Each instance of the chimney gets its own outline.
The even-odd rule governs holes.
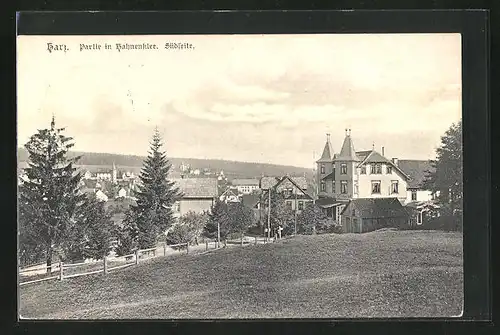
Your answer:
[[[392,158],[392,161],[395,166],[398,166],[398,158]]]
[[[382,156],[386,157],[385,156],[385,149],[382,145]]]

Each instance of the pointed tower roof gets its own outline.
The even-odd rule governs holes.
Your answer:
[[[330,141],[330,134],[327,134],[327,141],[326,141],[322,155],[318,161],[317,160],[318,163],[325,162],[332,162],[334,156],[334,152]]]
[[[356,154],[352,140],[350,134],[350,129],[346,129],[346,134],[341,150],[339,154],[335,159],[335,160],[340,161],[360,161],[360,159]]]

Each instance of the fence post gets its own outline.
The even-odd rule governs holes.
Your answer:
[[[139,264],[139,251],[138,248],[135,252],[136,259],[135,262],[136,265]]]
[[[255,237],[255,245],[257,245],[257,237]]]
[[[167,243],[163,244],[164,257],[165,255],[166,257],[166,244]]]
[[[103,272],[106,276],[108,270],[107,269],[107,256],[104,256],[103,261]]]
[[[60,260],[59,265],[60,271],[59,280],[62,281],[63,279],[63,262],[61,261]]]
[[[204,241],[206,242],[206,251],[208,251],[208,241]]]
[[[243,234],[240,238],[240,245],[243,246]]]
[[[187,242],[186,245],[186,254],[189,254],[189,242]]]

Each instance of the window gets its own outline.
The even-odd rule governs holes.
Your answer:
[[[323,164],[321,164],[320,168],[320,172],[321,174],[325,174],[325,165]]]
[[[179,202],[175,202],[173,207],[174,212],[179,212],[180,210],[180,204]]]
[[[335,181],[332,181],[332,193],[335,193]]]
[[[354,185],[354,194],[358,194],[359,192],[359,187],[357,181]]]
[[[362,166],[361,169],[361,174],[366,174],[366,166]]]
[[[321,181],[321,191],[324,191],[322,192],[326,191],[326,185],[324,181]]]
[[[292,208],[292,202],[290,201],[286,201],[286,205],[288,208]]]
[[[380,194],[381,192],[381,182],[379,181],[372,181],[372,194]]]
[[[391,194],[397,194],[399,193],[398,188],[398,181],[391,181]]]
[[[347,174],[347,164],[341,164],[341,169],[340,174]]]
[[[356,216],[356,211],[357,210],[353,209],[352,210],[351,216]]]
[[[376,174],[382,174],[382,168],[381,164],[376,164],[375,166]]]
[[[417,225],[421,225],[422,223],[422,221],[423,217],[422,212],[418,212],[417,217]]]
[[[347,181],[341,181],[341,194],[347,194]]]
[[[411,193],[411,199],[412,201],[416,201],[417,199],[417,192],[414,190],[412,190]]]
[[[370,166],[370,174],[375,174],[375,166],[376,165],[372,164]]]
[[[386,173],[388,174],[392,174],[392,166],[387,166],[386,169]]]
[[[304,208],[304,202],[302,201],[298,201],[298,210],[303,210]]]

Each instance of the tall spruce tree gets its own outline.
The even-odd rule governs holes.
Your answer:
[[[35,249],[38,253],[42,248],[47,265],[47,271],[51,272],[51,267],[53,252],[60,244],[72,234],[72,230],[76,224],[75,214],[86,197],[79,190],[79,184],[81,176],[72,165],[81,157],[68,158],[67,154],[69,149],[74,145],[72,138],[63,135],[64,128],[56,128],[54,116],[52,118],[50,128],[41,130],[31,136],[25,147],[29,155],[29,164],[25,169],[26,177],[19,189],[19,213],[20,253]]]
[[[137,229],[137,241],[140,248],[146,248],[154,246],[159,235],[167,230],[174,222],[172,206],[179,198],[181,195],[178,188],[168,178],[169,173],[171,166],[166,157],[165,152],[161,150],[163,144],[160,134],[156,127],[151,143],[150,150],[148,156],[145,160],[140,176],[140,184],[135,195],[137,199],[137,204],[130,207],[130,216],[135,221]]]

